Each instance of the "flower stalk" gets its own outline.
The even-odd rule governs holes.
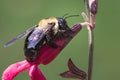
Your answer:
[[[89,18],[89,22],[91,25],[92,26],[88,25],[87,28],[88,26],[88,37],[89,47],[88,45],[89,51],[88,49],[89,53],[88,66],[88,80],[91,80],[92,76],[93,66],[94,52],[94,34],[95,22],[95,18],[98,8],[98,0],[84,0],[89,4],[84,5],[87,6],[87,11],[89,15],[88,14]],[[88,8],[88,6],[89,6],[89,7]]]

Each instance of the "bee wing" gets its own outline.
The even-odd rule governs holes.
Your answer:
[[[37,25],[34,26],[28,29],[22,33],[17,36],[6,43],[5,42],[4,47],[8,47],[9,46],[16,42],[17,40],[21,39],[26,36],[33,30],[34,30],[35,27],[37,27]]]
[[[54,27],[55,24],[47,24],[49,25],[45,28],[41,27],[38,27],[35,29],[34,30],[32,33],[28,38],[29,44],[28,43],[27,48],[35,48],[35,47],[38,43],[43,44],[44,41],[42,40],[44,39],[46,34],[48,33],[46,32],[49,32],[52,27]],[[39,44],[39,46],[40,46],[40,45]]]
[[[41,29],[35,29],[32,33],[28,38],[29,45],[28,43],[27,48],[35,48],[36,45],[44,38],[45,34],[43,30]]]

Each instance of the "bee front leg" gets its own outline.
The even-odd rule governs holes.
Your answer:
[[[70,38],[72,38],[72,36],[67,34],[72,33],[72,30],[69,29],[68,31],[59,30],[56,36],[57,39]],[[66,32],[67,32],[67,33],[66,34]]]

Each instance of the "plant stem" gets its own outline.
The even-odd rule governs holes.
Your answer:
[[[89,40],[89,53],[88,66],[88,80],[91,80],[92,73],[93,63],[93,59],[94,45],[94,30],[89,28],[88,30]]]
[[[92,76],[93,67],[94,55],[94,35],[95,21],[95,17],[97,12],[97,8],[98,4],[97,5],[97,0],[85,0],[89,2],[87,2],[90,7],[88,9],[89,13],[88,11],[89,15],[88,14],[89,18],[89,23],[92,25],[90,26],[89,24],[88,28],[88,34],[89,44],[88,49],[89,47],[89,53],[88,66],[88,80],[91,80]]]

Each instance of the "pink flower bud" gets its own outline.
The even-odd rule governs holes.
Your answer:
[[[94,15],[96,15],[98,8],[98,0],[90,0],[89,2],[90,12]]]

